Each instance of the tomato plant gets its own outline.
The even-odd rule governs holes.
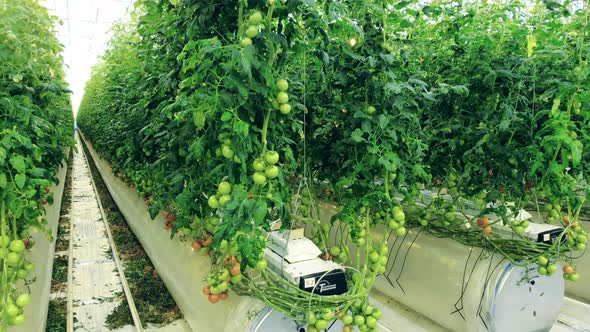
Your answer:
[[[0,193],[0,286],[1,330],[6,331],[8,325],[20,325],[24,323],[23,308],[32,301],[28,291],[17,286],[19,280],[27,280],[35,265],[28,261],[28,253],[34,243],[30,238],[31,228],[47,233],[49,240],[53,236],[45,227],[46,223],[44,206],[54,201],[49,189],[56,181],[55,174],[66,158],[66,148],[73,145],[73,118],[69,98],[69,92],[64,76],[62,58],[58,55],[62,48],[54,34],[55,19],[49,16],[46,9],[34,1],[16,1],[8,0],[0,2],[0,86]]]

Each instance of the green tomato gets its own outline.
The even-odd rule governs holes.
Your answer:
[[[266,259],[260,259],[256,264],[256,269],[260,271],[264,271],[267,267],[267,263]]]
[[[452,212],[448,212],[444,214],[444,217],[447,221],[452,222],[455,220],[455,214]]]
[[[28,272],[32,272],[35,268],[35,264],[33,263],[27,263],[24,265],[24,269],[28,271]]]
[[[9,237],[5,235],[0,238],[0,241],[2,245],[2,247],[8,247],[11,242],[10,237]]]
[[[363,312],[365,316],[371,315],[371,313],[372,313],[374,309],[371,305],[367,305],[364,309]]]
[[[357,325],[364,325],[365,323],[365,317],[361,315],[355,315],[354,318],[354,324]]]
[[[323,320],[328,321],[330,321],[334,320],[335,316],[333,311],[328,309],[324,311],[321,316]]]
[[[24,323],[26,319],[24,314],[20,314],[13,318],[8,322],[12,325],[16,326],[24,324]]]
[[[549,262],[548,258],[544,256],[539,256],[537,259],[538,264],[542,266],[546,266]]]
[[[574,282],[578,280],[579,278],[579,274],[577,273],[571,273],[573,274],[569,275],[569,280]]]
[[[373,317],[378,320],[383,316],[383,314],[380,308],[375,308],[375,309],[372,314]]]
[[[279,168],[275,165],[271,165],[265,169],[265,172],[264,172],[267,177],[271,179],[277,178],[279,174]]]
[[[221,219],[219,217],[215,216],[210,216],[212,217],[207,218],[207,222],[212,225],[219,225],[221,223]]]
[[[230,275],[228,269],[224,268],[218,276],[217,279],[221,281],[225,281]]]
[[[314,325],[317,321],[317,319],[316,315],[312,312],[308,312],[307,317],[307,321],[310,325]]]
[[[20,255],[14,252],[10,252],[7,256],[6,260],[9,266],[15,266],[19,263],[20,259]]]
[[[382,266],[386,266],[388,261],[388,257],[384,255],[380,257],[380,263]]]
[[[228,290],[229,289],[229,285],[226,281],[222,281],[219,285],[218,287],[219,287],[220,292],[224,292]]]
[[[243,274],[238,274],[240,275],[233,276],[231,277],[231,281],[233,284],[237,284],[241,282],[243,277]]]
[[[336,246],[333,246],[329,251],[331,255],[335,257],[340,255],[341,251],[340,247]]]
[[[285,104],[289,102],[289,95],[285,92],[282,91],[278,93],[276,99],[279,104]]]
[[[584,251],[586,248],[586,244],[584,243],[577,243],[575,246],[575,250],[580,251]]]
[[[265,175],[263,173],[259,172],[255,172],[252,177],[255,184],[262,186],[264,186],[266,183],[267,179]]]
[[[288,90],[289,85],[287,81],[284,79],[279,79],[276,84],[279,90],[284,92]]]
[[[210,208],[215,209],[219,208],[219,202],[216,196],[215,195],[211,195],[208,200],[208,204]]]
[[[576,241],[579,243],[586,244],[587,242],[587,236],[581,234],[576,237]]]
[[[383,256],[388,254],[389,250],[388,246],[384,243],[383,242],[380,246],[379,250],[379,254]]]
[[[338,260],[341,262],[345,262],[346,261],[348,257],[346,253],[345,252],[341,252],[338,256]]]
[[[265,171],[266,167],[266,164],[264,160],[260,158],[254,160],[253,165],[254,170],[258,172],[261,172]]]
[[[376,328],[377,324],[377,319],[371,316],[370,316],[366,318],[366,326],[368,326],[370,328]]]
[[[282,114],[285,115],[289,114],[291,110],[291,108],[290,104],[286,103],[281,105],[279,109]]]
[[[248,37],[246,37],[241,40],[240,45],[243,48],[247,47],[251,45],[252,45],[252,39]]]
[[[247,28],[246,32],[246,36],[249,38],[254,38],[258,35],[259,31],[257,26],[255,25],[251,25]]]
[[[549,264],[546,269],[548,274],[551,275],[557,271],[557,266],[554,264]]]
[[[376,112],[376,108],[373,106],[368,106],[366,110],[366,113],[369,114],[374,114]]]
[[[400,224],[396,221],[394,220],[396,219],[389,219],[388,225],[391,229],[395,230],[399,228],[400,226]]]
[[[16,300],[16,305],[22,308],[23,308],[29,304],[31,303],[32,299],[30,294],[26,293],[19,295]]]
[[[258,11],[254,11],[250,16],[248,20],[248,23],[251,25],[259,25],[262,21],[263,17],[261,13]]]
[[[398,222],[404,222],[405,220],[405,215],[403,211],[399,206],[395,206],[394,208],[393,206],[393,215],[394,219]]]
[[[279,162],[279,154],[275,151],[269,151],[265,154],[264,158],[265,162],[269,164],[269,165],[273,165]]]
[[[23,269],[19,269],[17,272],[17,277],[20,279],[26,279],[29,273],[27,270]]]
[[[319,330],[314,326],[308,326],[307,328],[307,332],[319,332]],[[271,0],[273,1],[275,0]]]
[[[514,228],[514,232],[519,235],[522,236],[523,236],[525,232],[525,228],[521,226],[517,226],[515,227]]]
[[[425,219],[420,219],[419,221],[420,225],[424,227],[428,225],[428,221]]]
[[[369,254],[369,259],[371,263],[377,263],[380,259],[380,254],[374,251]]]
[[[222,150],[222,154],[225,158],[230,159],[232,159],[233,158],[235,154],[231,147],[227,145],[223,145]]]
[[[10,242],[9,246],[10,250],[14,252],[19,253],[23,252],[25,249],[25,245],[23,241],[21,240],[14,240]]]
[[[405,236],[407,232],[406,228],[405,227],[401,227],[397,229],[396,230],[396,234],[399,236]]]
[[[314,327],[320,331],[321,331],[325,330],[328,326],[328,322],[327,321],[323,319],[320,319],[315,322]]]
[[[10,317],[16,317],[20,312],[20,308],[16,306],[16,305],[12,303],[8,303],[6,307],[6,314]]]
[[[226,195],[231,193],[232,189],[232,188],[230,183],[226,181],[223,181],[219,183],[218,188],[218,193],[221,195]]]
[[[545,267],[541,266],[539,266],[537,271],[539,271],[537,272],[541,275],[547,275],[548,273],[547,269]]]
[[[220,206],[224,206],[232,199],[231,195],[222,195],[219,199],[219,204]]]
[[[351,325],[353,322],[353,316],[349,314],[347,314],[342,317],[342,322],[346,325]]]

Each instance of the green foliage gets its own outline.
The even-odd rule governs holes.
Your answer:
[[[138,12],[130,26],[118,26],[110,49],[94,70],[77,117],[81,128],[100,153],[113,164],[115,171],[143,195],[153,217],[162,212],[169,228],[193,240],[193,247],[211,256],[213,266],[208,281],[211,291],[227,289],[223,276],[239,262],[244,281],[230,284],[233,291],[262,299],[295,319],[304,320],[291,294],[291,305],[280,301],[282,283],[264,270],[265,231],[279,219],[284,230],[302,224],[329,258],[361,269],[370,286],[386,267],[361,261],[360,253],[379,252],[388,242],[371,239],[371,229],[382,223],[386,230],[404,236],[408,228],[422,227],[427,233],[497,252],[516,264],[527,264],[541,255],[572,262],[571,251],[584,247],[574,238],[587,236],[578,221],[581,206],[589,196],[590,125],[589,10],[583,2],[539,3],[532,9],[517,1],[485,5],[479,2],[357,1],[138,1]],[[535,244],[521,236],[525,224],[513,220],[521,207],[539,212],[544,221],[566,226],[567,245]],[[313,302],[314,307],[358,313],[360,307],[342,304],[360,298],[366,287],[353,279],[354,291],[330,304]],[[315,192],[343,206],[329,225],[320,225]],[[509,225],[514,231],[513,238],[501,238],[490,226]],[[259,285],[247,271],[261,270],[268,285]],[[231,194],[216,192],[221,180],[231,183]],[[278,176],[272,166],[271,150],[279,153]],[[357,250],[356,264],[348,254],[351,241]],[[334,245],[338,258],[326,253]],[[251,19],[259,11],[261,24]],[[286,78],[288,86],[276,83]],[[217,300],[215,291],[208,299]]]

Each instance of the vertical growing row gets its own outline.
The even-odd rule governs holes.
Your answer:
[[[28,0],[22,1],[5,0],[0,2],[0,131],[0,319],[0,330],[5,331],[8,325],[20,325],[26,320],[22,309],[32,301],[27,287],[29,274],[35,267],[27,258],[35,243],[30,238],[31,230],[45,232],[44,206],[53,202],[49,187],[56,182],[55,173],[66,158],[65,149],[73,144],[73,121],[67,84],[64,79],[63,63],[59,54],[62,49],[54,34],[54,19],[50,18],[46,10],[35,1]],[[53,235],[48,233],[49,240]]]
[[[576,280],[574,256],[585,249],[587,237],[578,217],[588,195],[589,125],[588,9],[584,3],[529,8],[516,1],[502,4],[402,1],[228,1],[143,1],[132,25],[118,27],[110,49],[88,83],[78,118],[80,127],[102,156],[112,163],[117,174],[144,198],[153,218],[160,212],[167,220],[165,227],[211,258],[212,267],[202,291],[213,304],[227,298],[229,290],[259,298],[293,319],[310,323],[310,331],[324,329],[335,317],[364,331],[374,329],[382,313],[367,303],[367,294],[375,279],[387,269],[390,234],[403,238],[411,228],[497,253],[519,266],[539,261],[539,274],[554,274],[557,261],[566,261],[566,278]],[[271,228],[289,229],[302,224],[323,252],[323,259],[347,265],[348,293],[323,298],[300,291],[268,269],[263,251]],[[517,219],[520,208],[539,212],[540,222],[562,226],[566,230],[555,243],[538,243],[524,236],[530,221]],[[320,220],[318,198],[336,201],[341,207],[330,223]],[[374,237],[377,228],[386,230]]]

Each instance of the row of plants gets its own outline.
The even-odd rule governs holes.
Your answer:
[[[403,238],[411,228],[496,252],[518,266],[540,261],[539,274],[554,274],[557,260],[566,262],[565,277],[576,281],[574,257],[585,250],[586,234],[578,218],[588,194],[590,120],[588,8],[584,2],[542,3],[529,7],[517,1],[491,4],[438,1],[428,4],[416,1],[236,1],[138,0],[131,24],[116,26],[111,45],[87,85],[78,116],[79,127],[101,155],[111,162],[117,175],[143,196],[153,218],[160,213],[166,218],[165,228],[211,258],[212,267],[203,291],[213,304],[228,297],[228,290],[258,298],[296,321],[310,323],[310,331],[324,329],[335,317],[343,320],[347,329],[374,330],[381,313],[366,301],[375,278],[387,270],[390,233]],[[267,233],[277,224],[283,231],[302,226],[324,253],[322,257],[352,267],[346,271],[350,290],[343,295],[322,297],[299,290],[269,269],[263,251],[267,244]],[[565,227],[564,244],[539,244],[523,236],[529,222],[515,219],[521,208],[538,211],[542,221]],[[336,201],[341,208],[331,221],[319,221],[323,201]],[[494,231],[498,225],[507,225],[514,235],[507,238]],[[377,226],[386,229],[381,239],[370,236]],[[436,195],[428,202],[423,195]]]
[[[56,172],[66,158],[66,148],[73,144],[73,116],[71,111],[68,88],[64,78],[63,63],[60,53],[62,49],[54,33],[55,19],[49,16],[45,7],[32,0],[1,0],[0,5],[0,91],[0,258],[0,331],[6,331],[8,325],[19,325],[25,322],[23,308],[31,302],[29,275],[35,268],[28,258],[29,252],[35,243],[30,237],[31,231],[44,232],[51,241],[53,235],[46,227],[44,205],[54,203],[50,188],[52,184],[57,183]]]

